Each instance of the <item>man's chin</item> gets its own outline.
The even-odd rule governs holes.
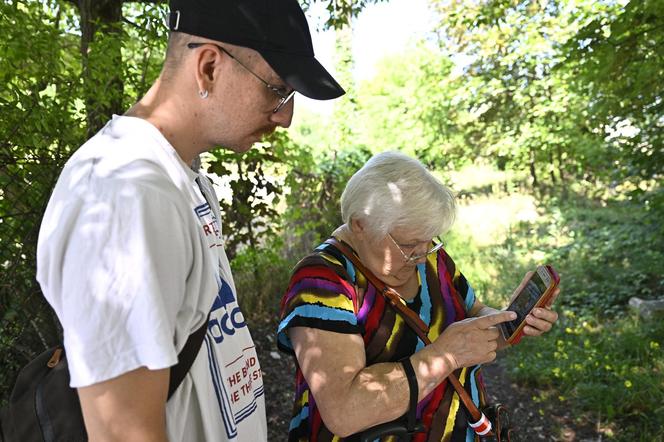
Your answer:
[[[256,143],[256,141],[252,141],[252,142],[243,143],[239,144],[229,147],[229,149],[236,153],[244,153],[250,150]]]
[[[276,127],[272,126],[262,130],[257,133],[257,134],[259,141],[271,135],[276,131]]]
[[[232,151],[236,153],[243,153],[248,151],[257,143],[263,140],[274,132],[275,128],[270,129],[256,132],[248,136],[243,140],[232,144],[222,145],[223,147]]]

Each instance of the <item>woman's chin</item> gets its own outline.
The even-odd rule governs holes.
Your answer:
[[[388,285],[398,286],[406,283],[411,277],[414,271],[414,268],[407,268],[405,267],[394,273],[388,273],[386,278],[389,278],[390,282]]]

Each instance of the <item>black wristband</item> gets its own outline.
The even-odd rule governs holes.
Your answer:
[[[417,402],[419,391],[418,383],[415,372],[409,357],[403,359],[400,361],[402,365],[407,378],[409,389],[409,407],[406,415],[407,429],[409,433],[415,429],[416,421]]]

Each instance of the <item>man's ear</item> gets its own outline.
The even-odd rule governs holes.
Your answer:
[[[220,73],[220,67],[229,61],[226,55],[215,50],[209,45],[202,47],[197,53],[194,59],[194,62],[196,66],[196,80],[199,90],[212,92],[216,78]]]

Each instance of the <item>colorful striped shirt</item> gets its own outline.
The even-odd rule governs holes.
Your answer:
[[[301,326],[336,332],[362,335],[364,341],[367,365],[385,362],[395,362],[423,348],[424,344],[376,289],[337,248],[329,244],[322,244],[311,254],[300,261],[294,269],[289,286],[281,302],[281,320],[278,330],[278,347],[284,352],[294,354],[287,332],[289,328]],[[451,323],[465,319],[475,302],[475,293],[443,248],[436,254],[430,255],[425,262],[417,265],[420,286],[416,297],[406,303],[430,328],[428,337],[433,342]],[[428,430],[413,437],[413,441],[472,442],[476,440],[473,431],[468,427],[463,406],[451,385],[445,380],[417,405],[417,416]],[[295,393],[292,417],[289,429],[289,441],[343,441],[329,431],[322,420],[314,398],[296,361]],[[485,402],[483,385],[479,365],[458,370],[456,374],[477,405],[482,407]],[[385,436],[380,440],[391,440]]]

